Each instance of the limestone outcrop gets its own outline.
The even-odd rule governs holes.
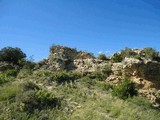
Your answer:
[[[147,60],[140,60],[133,58],[125,58],[122,62],[118,63],[113,63],[111,68],[112,72],[112,74],[108,77],[106,81],[110,82],[114,84],[115,84],[119,83],[122,79],[126,78],[131,80],[136,83],[139,89],[139,93],[144,96],[151,100],[153,101],[151,102],[158,102],[160,97],[159,91],[160,89],[160,63],[155,61]]]
[[[160,91],[159,93],[160,87],[160,62],[151,59],[154,54],[154,52],[151,48],[152,51],[150,57],[146,51],[151,49],[142,50],[134,49],[135,50],[127,49],[128,53],[123,51],[123,55],[126,54],[127,56],[123,58],[121,62],[114,62],[111,60],[112,56],[107,60],[101,60],[97,58],[95,58],[92,54],[80,51],[78,51],[75,49],[70,48],[66,47],[56,46],[51,49],[51,53],[49,57],[39,62],[35,68],[35,69],[44,70],[49,70],[53,71],[58,70],[72,70],[77,71],[83,73],[90,73],[103,70],[106,65],[110,65],[110,70],[111,72],[105,82],[109,82],[113,84],[118,84],[122,80],[125,78],[129,79],[136,83],[139,88],[139,93],[144,96],[153,101],[154,102],[160,101],[159,99],[160,97]],[[129,58],[128,55],[132,55]],[[158,58],[153,58],[156,59]]]

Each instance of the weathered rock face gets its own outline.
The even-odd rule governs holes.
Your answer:
[[[122,79],[123,75],[123,64],[121,63],[113,63],[111,67],[112,74],[107,78],[107,81],[112,83],[115,84],[119,83]]]
[[[130,77],[133,76],[146,79],[147,80],[156,81],[160,81],[160,63],[155,61],[142,61],[135,59],[131,58],[127,58],[121,63],[124,64],[123,67],[124,72],[126,76]]]
[[[155,61],[142,61],[137,59],[131,58],[125,58],[122,62],[118,63],[114,63],[112,64],[112,68],[111,68],[113,72],[112,75],[116,76],[129,77],[129,78],[131,77],[135,77],[145,79],[151,81],[160,81],[160,63]]]
[[[153,61],[149,59],[146,59],[146,55],[144,51],[136,49],[132,52],[130,52],[130,54],[135,55],[137,55],[141,57],[140,59],[132,58],[134,57],[130,58],[125,57],[122,62],[117,63],[113,63],[110,61],[105,61],[94,58],[91,54],[83,52],[82,51],[78,52],[74,49],[63,47],[57,46],[59,47],[53,48],[51,53],[48,59],[46,59],[38,63],[36,68],[34,69],[47,70],[52,70],[50,71],[57,70],[73,70],[84,73],[91,73],[97,71],[101,71],[106,67],[104,66],[109,65],[112,73],[108,74],[109,76],[106,81],[114,84],[118,84],[122,79],[127,78],[131,80],[137,84],[139,88],[140,88],[139,93],[151,100],[155,102],[159,100],[160,96],[158,90],[160,90],[160,62]]]
[[[147,53],[146,50],[134,49],[133,50],[129,49],[128,48],[126,52],[122,51],[127,55],[129,55],[132,57],[127,57],[123,58],[123,61],[118,63],[113,63],[112,60],[105,61],[94,58],[90,53],[82,52],[83,51],[78,51],[75,49],[70,48],[61,46],[56,46],[51,49],[51,52],[50,57],[42,61],[37,64],[38,65],[36,69],[43,70],[73,70],[83,73],[91,73],[97,71],[103,71],[104,67],[109,65],[110,72],[112,72],[108,74],[109,76],[106,80],[106,81],[114,84],[118,84],[123,78],[127,78],[131,80],[137,84],[139,88],[139,93],[154,102],[159,102],[160,104],[160,92],[157,90],[160,90],[160,62],[152,61],[150,56],[154,55],[154,51]],[[109,58],[112,59],[113,55]],[[2,64],[1,66],[0,64],[0,70],[1,68]]]
[[[58,59],[51,61],[49,60],[51,59],[47,59],[42,61],[38,63],[38,67],[35,69],[39,69],[44,70],[46,69],[51,70],[73,70],[78,71],[83,73],[86,72],[91,72],[98,71],[104,68],[107,63],[108,65],[108,62],[106,61],[99,60],[97,59],[89,58],[87,59],[76,59],[72,61],[71,61],[67,59]]]
[[[76,70],[75,68],[76,71],[85,72],[92,72],[97,71],[103,69],[103,68],[107,63],[107,61],[104,61],[96,59],[76,59],[76,61],[75,59],[73,63],[74,65],[75,67],[76,65]]]
[[[94,61],[94,56],[92,54],[80,51],[77,51],[76,49],[60,46],[55,46],[51,49],[51,53],[48,59],[46,59],[38,63],[37,67],[34,69],[40,69],[57,70],[72,70],[79,69],[77,70],[83,71],[87,70],[92,67],[92,65],[94,66],[92,61]],[[81,66],[79,65],[80,63],[81,65]]]
[[[139,93],[146,97],[154,103],[155,102],[159,101],[160,95],[158,91],[160,88],[160,63],[158,62],[146,60],[140,60],[132,58],[125,58],[122,62],[118,63],[113,63],[111,68],[112,72],[112,73],[107,79],[107,81],[112,82],[110,83],[116,84],[120,82],[123,78],[127,78],[131,80],[137,84],[139,88]]]

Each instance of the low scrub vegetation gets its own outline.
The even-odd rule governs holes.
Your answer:
[[[114,87],[112,94],[114,96],[116,96],[120,98],[121,99],[126,99],[130,97],[136,96],[138,93],[138,91],[136,87],[135,83],[134,83],[130,80],[125,79],[125,81],[124,79],[121,83]]]
[[[55,97],[57,96],[52,95],[54,94],[46,90],[40,89],[42,90],[35,91],[37,90],[29,90],[24,92],[18,96],[17,95],[19,110],[22,111],[26,111],[28,113],[32,113],[36,110],[40,110],[38,111],[45,109],[60,108],[61,100],[62,99]]]
[[[10,81],[14,80],[18,73],[18,71],[16,70],[7,70],[0,73],[0,84],[6,83]]]
[[[38,71],[34,73],[29,75],[25,78],[20,78],[25,80],[19,83],[15,80],[4,84],[0,88],[1,95],[0,98],[0,113],[1,111],[0,119],[22,119],[26,120],[31,119],[43,119],[47,120],[56,119],[73,120],[78,119],[82,120],[84,119],[88,120],[105,119],[130,119],[134,118],[134,120],[142,120],[144,119],[149,120],[151,119],[158,120],[159,116],[160,116],[159,111],[153,109],[150,104],[146,99],[139,97],[133,97],[137,94],[135,86],[129,81],[125,81],[121,84],[116,87],[116,88],[112,85],[103,81],[89,77],[84,76],[76,72],[72,72],[62,71],[58,73],[50,72]],[[48,79],[52,78],[52,82],[49,86],[45,84],[45,81],[41,80],[36,80],[40,77],[45,77],[43,78]],[[112,92],[114,91],[116,96],[118,95],[118,98],[112,97]],[[33,81],[26,81],[27,79]],[[57,84],[57,82],[60,83],[62,84]]]
[[[73,82],[78,79],[81,78],[82,74],[77,72],[71,72],[61,71],[63,72],[59,72],[53,73],[53,74],[51,78],[52,81],[56,81],[59,85],[62,84],[66,83]]]

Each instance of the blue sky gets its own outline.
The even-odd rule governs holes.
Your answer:
[[[107,53],[105,54],[109,55],[126,47],[137,48],[152,47],[160,51],[160,0],[0,0],[0,49],[7,46],[18,47],[22,49],[28,56],[34,56],[35,61],[41,60],[49,55],[49,47],[53,44],[63,45],[94,53],[96,55],[100,52]]]

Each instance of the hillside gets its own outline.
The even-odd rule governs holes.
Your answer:
[[[36,63],[25,59],[25,54],[19,49],[10,48],[2,49],[0,52],[0,113],[1,111],[0,119],[5,120],[11,119],[18,120],[54,120],[52,119],[61,120],[159,120],[160,116],[159,109],[160,111],[160,53],[153,48],[135,49],[126,48],[123,50],[111,56],[107,56],[100,54],[97,58],[93,54],[82,51],[78,51],[75,49],[63,46],[53,45],[50,49],[50,54],[48,58]]]

